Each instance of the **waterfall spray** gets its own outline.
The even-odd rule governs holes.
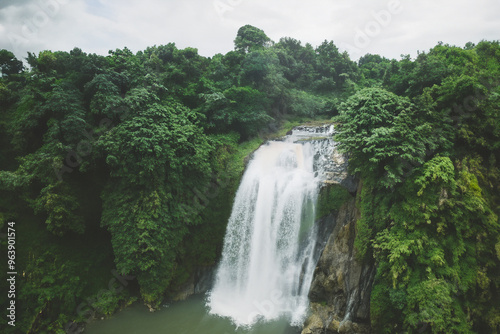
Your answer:
[[[317,229],[314,223],[316,201],[320,185],[324,177],[322,167],[333,150],[333,144],[330,138],[333,131],[333,126],[314,128],[303,128],[295,131],[283,141],[272,141],[262,146],[256,151],[245,172],[236,195],[231,216],[228,223],[221,262],[218,269],[214,286],[209,295],[208,303],[211,313],[231,318],[234,323],[240,326],[249,326],[258,321],[267,321],[285,317],[294,325],[302,324],[308,309],[308,293],[317,259],[315,250]]]

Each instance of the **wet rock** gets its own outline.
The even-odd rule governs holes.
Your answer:
[[[374,263],[363,263],[357,260],[354,247],[355,231],[355,224],[360,215],[355,203],[355,198],[345,203],[339,210],[335,217],[329,217],[334,227],[323,250],[317,265],[309,293],[309,297],[312,303],[310,316],[305,323],[302,334],[331,333],[370,333],[369,318],[369,306],[371,289],[375,273]]]
[[[195,282],[194,291],[195,294],[204,293],[212,288],[215,277],[215,272],[216,268],[215,264],[210,266],[201,266],[197,268],[194,281]]]
[[[319,334],[325,333],[325,328],[329,327],[333,328],[331,316],[332,308],[323,304],[317,303],[312,303],[311,306],[312,313],[305,323],[304,329],[301,334]],[[329,333],[334,333],[336,332],[330,331]]]
[[[195,294],[203,293],[211,289],[213,284],[215,270],[215,266],[200,266],[196,268],[194,274],[191,275],[188,280],[173,293],[170,299],[173,301],[180,301],[185,300],[191,296]]]
[[[180,301],[185,300],[189,297],[193,295],[195,292],[195,287],[194,283],[191,279],[190,281],[181,287],[175,294],[171,299],[173,300],[171,301]]]
[[[340,185],[341,185],[348,190],[351,195],[352,195],[356,194],[358,186],[358,182],[356,178],[350,175],[349,175],[343,179],[340,183]]]

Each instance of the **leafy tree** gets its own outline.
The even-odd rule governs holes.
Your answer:
[[[410,96],[417,96],[422,94],[424,88],[439,85],[448,74],[449,69],[447,67],[439,58],[434,56],[431,51],[428,56],[426,53],[420,53],[414,63],[415,67],[411,74],[411,78],[408,82],[409,86],[405,93]]]
[[[85,226],[82,214],[80,211],[80,204],[77,198],[73,192],[74,191],[69,184],[60,181],[54,184],[49,184],[40,191],[40,194],[34,202],[34,207],[35,213],[47,213],[47,217],[45,222],[49,231],[59,236],[63,236],[67,231],[71,231],[79,233],[83,233]]]
[[[404,176],[412,166],[421,164],[424,160],[427,150],[434,150],[441,139],[432,130],[432,125],[424,123],[418,124],[414,116],[416,112],[415,107],[409,100],[398,96],[379,88],[368,88],[360,91],[348,99],[345,103],[340,106],[339,115],[336,120],[341,122],[340,127],[340,133],[335,137],[341,150],[351,154],[349,161],[351,170],[355,172],[362,172],[364,177],[377,178],[382,187],[391,187],[403,181]]]
[[[364,180],[360,199],[361,217],[358,221],[355,244],[359,257],[367,259],[374,255],[378,269],[371,296],[371,318],[373,330],[381,333],[408,332],[448,333],[495,332],[499,327],[497,289],[500,260],[497,251],[499,228],[498,218],[499,188],[492,185],[498,183],[497,146],[498,140],[496,128],[498,109],[492,101],[496,100],[498,84],[492,77],[498,72],[497,43],[480,42],[481,46],[463,49],[440,44],[427,54],[421,53],[414,62],[408,57],[391,62],[384,75],[383,85],[398,94],[409,96],[413,101],[377,88],[364,89],[349,98],[340,108],[338,140],[342,149],[349,153],[351,166]],[[376,58],[360,59],[360,65],[366,67],[367,61],[379,62]]]
[[[314,80],[318,75],[315,69],[316,55],[314,48],[308,43],[304,46],[301,45],[301,42],[292,38],[282,38],[274,47],[279,58],[283,71],[283,75],[290,83],[295,83],[297,88],[308,90],[312,85]]]
[[[22,279],[22,288],[18,296],[27,303],[23,307],[26,311],[26,319],[21,319],[21,323],[16,322],[16,327],[21,327],[22,332],[41,332],[64,333],[63,328],[70,318],[65,311],[69,310],[73,310],[77,308],[76,298],[82,296],[84,286],[81,284],[79,275],[74,275],[83,269],[77,268],[77,264],[60,258],[55,253],[53,248],[41,254],[32,254],[28,264],[25,268],[26,277]],[[28,317],[28,314],[33,316]]]
[[[136,275],[141,286],[141,293],[145,301],[156,306],[160,301],[174,274],[177,248],[188,231],[188,226],[199,223],[198,217],[190,215],[181,204],[186,202],[189,197],[190,188],[208,179],[211,172],[209,157],[212,149],[196,122],[196,114],[182,106],[176,104],[165,106],[154,104],[145,109],[136,111],[133,117],[125,121],[101,137],[99,144],[106,156],[106,161],[111,171],[111,178],[103,194],[103,209],[102,224],[111,232],[116,264],[121,273]]]
[[[382,312],[390,312],[396,317],[391,320],[395,324],[401,324],[405,330],[416,330],[423,324],[428,323],[432,333],[453,332],[469,332],[472,325],[466,321],[470,311],[465,305],[476,304],[473,296],[483,289],[489,289],[489,284],[481,283],[484,278],[484,270],[495,273],[499,263],[491,251],[499,232],[498,217],[493,213],[482,195],[475,176],[468,172],[467,162],[460,162],[457,170],[449,158],[435,157],[418,169],[399,191],[392,206],[385,206],[387,227],[379,231],[374,240],[375,257],[378,264],[378,284],[385,285],[385,291],[389,291],[389,298],[376,294],[372,296],[372,302],[378,306],[374,313],[374,326],[378,328],[380,319],[387,316]],[[477,243],[477,237],[486,236],[481,243]],[[401,301],[399,295],[407,296]],[[394,313],[394,308],[403,312]]]
[[[272,74],[273,70],[278,64],[278,59],[273,52],[266,50],[254,51],[249,53],[244,59],[241,66],[240,81],[240,85],[251,85],[256,88],[262,88],[266,83],[266,79]]]
[[[5,49],[1,49],[3,50],[0,50],[0,67],[2,75],[2,76],[6,76],[14,74],[19,74],[23,69],[23,63],[15,57],[13,53]]]
[[[250,25],[246,25],[238,29],[236,38],[234,41],[236,51],[248,53],[248,52],[253,51],[264,48],[266,46],[271,42],[270,38],[265,34],[263,30]]]
[[[122,75],[114,75],[98,74],[89,82],[85,86],[85,90],[86,100],[88,100],[90,112],[98,116],[105,116],[112,119],[118,109],[123,106],[122,99],[122,88],[125,84],[126,80]]]
[[[211,122],[209,126],[214,127],[220,131],[224,129],[227,131],[235,131],[241,134],[244,139],[254,135],[272,119],[265,111],[270,108],[270,102],[266,95],[257,90],[250,87],[233,87],[221,93],[217,93],[204,95],[206,102],[204,110]]]
[[[371,54],[367,54],[359,58],[358,62],[360,73],[362,77],[361,81],[366,80],[365,86],[371,87],[374,86],[381,85],[391,63],[390,59],[376,55]]]
[[[350,60],[348,55],[346,52],[340,53],[336,45],[331,41],[325,41],[321,45],[316,48],[316,61],[315,68],[318,73],[318,81],[316,84],[316,90],[319,92],[325,92],[332,91],[336,89],[341,89],[348,79],[355,80],[357,79],[357,70],[356,63]]]

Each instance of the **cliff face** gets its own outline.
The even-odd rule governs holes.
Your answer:
[[[347,333],[370,333],[369,314],[370,294],[375,272],[375,266],[371,263],[361,263],[356,259],[354,246],[355,232],[355,225],[360,213],[355,204],[355,197],[344,203],[342,207],[338,210],[336,215],[329,216],[327,224],[334,227],[330,235],[316,267],[309,295],[312,313],[305,323],[302,334]]]

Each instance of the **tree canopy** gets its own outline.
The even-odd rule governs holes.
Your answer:
[[[256,27],[249,25],[245,25],[238,29],[237,35],[234,41],[236,51],[244,52],[248,52],[253,51],[264,48],[271,41],[264,31]]]

